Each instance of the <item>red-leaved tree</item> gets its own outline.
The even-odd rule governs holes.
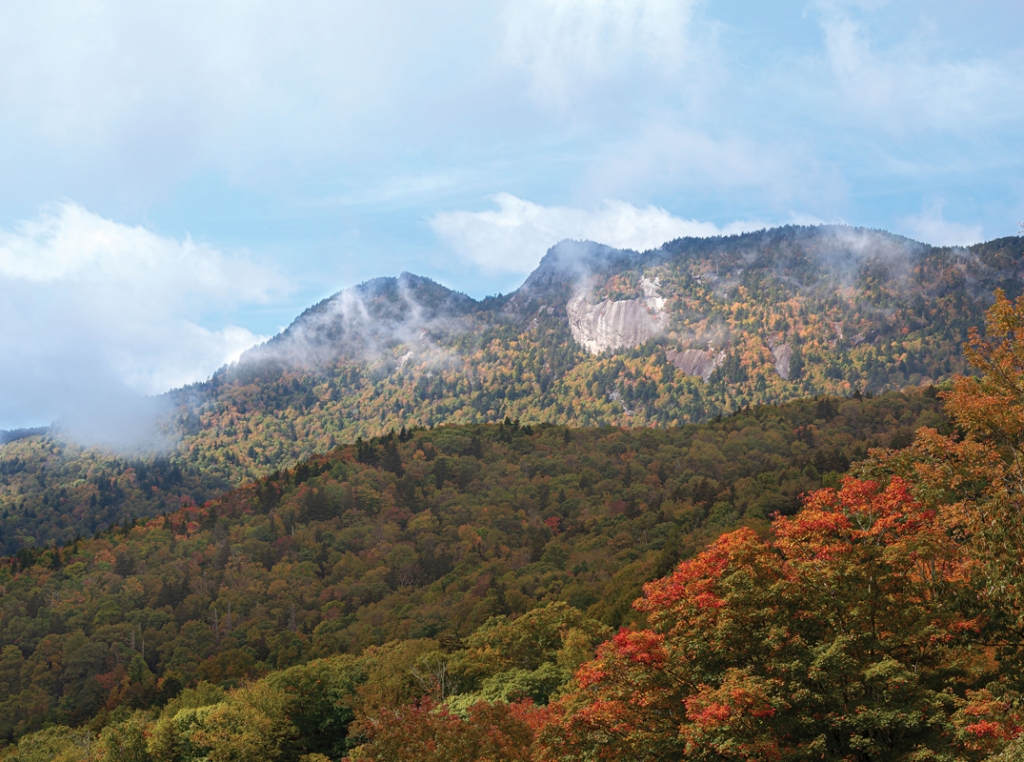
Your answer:
[[[580,668],[572,690],[553,706],[553,719],[541,730],[538,758],[547,760],[680,759],[709,760],[872,760],[981,759],[1020,732],[1010,701],[985,689],[998,667],[978,636],[983,621],[971,609],[970,561],[956,536],[895,477],[886,487],[848,477],[840,490],[824,489],[811,495],[798,515],[775,519],[768,539],[746,528],[724,535],[695,559],[681,563],[671,575],[647,585],[636,607],[648,615],[649,629],[624,630],[600,648],[596,659]]]

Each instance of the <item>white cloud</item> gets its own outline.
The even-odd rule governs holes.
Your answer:
[[[264,269],[244,259],[230,259],[211,247],[188,238],[180,241],[160,236],[140,226],[127,226],[96,215],[73,203],[65,202],[45,208],[36,218],[18,223],[12,231],[0,230],[0,277],[6,282],[52,283],[73,281],[96,287],[174,291],[182,288],[184,298],[193,300],[198,293],[219,294],[232,301],[263,300],[274,290],[273,281]],[[162,306],[148,301],[154,294],[145,293],[149,308]]]
[[[653,248],[678,237],[729,234],[764,227],[760,222],[738,222],[722,227],[710,223],[680,218],[659,207],[651,206],[641,208],[620,200],[608,200],[595,209],[539,205],[502,192],[492,197],[498,209],[479,212],[459,211],[439,213],[430,220],[433,230],[464,259],[490,272],[527,273],[533,270],[549,247],[563,239],[587,239],[615,247],[642,250]]]
[[[983,241],[983,227],[979,224],[965,224],[946,220],[943,216],[944,202],[940,200],[928,205],[919,215],[910,215],[900,220],[901,225],[911,237],[923,242],[939,246],[966,246]]]
[[[30,160],[52,164],[65,178],[102,165],[105,175],[94,177],[91,184],[102,185],[110,177],[147,189],[181,181],[200,168],[212,168],[249,180],[288,171],[291,164],[302,167],[391,147],[381,144],[381,132],[401,132],[402,119],[387,119],[405,108],[415,112],[425,98],[433,103],[448,80],[466,81],[465,72],[480,68],[463,62],[464,57],[478,61],[496,46],[478,20],[482,12],[465,0],[438,5],[392,0],[356,4],[316,0],[296,4],[270,0],[187,0],[171,4],[110,0],[102,3],[38,0],[29,4],[0,5],[0,123],[7,137],[0,153],[14,167]],[[30,146],[34,155],[23,157],[11,145]],[[458,59],[452,63],[438,58],[441,51]]]
[[[853,19],[841,9],[826,6],[822,23],[829,62],[841,96],[848,110],[898,133],[913,129],[975,131],[982,125],[1019,119],[1022,113],[1021,101],[1024,96],[1024,60],[1019,51],[985,56],[951,55],[938,51],[927,33],[910,33],[891,46],[875,45],[867,25]]]
[[[240,256],[229,256],[203,243],[166,238],[142,227],[125,226],[92,213],[73,203],[62,203],[0,234],[0,422],[10,426],[55,418],[86,421],[99,438],[128,436],[122,420],[116,433],[102,434],[103,420],[141,403],[140,398],[207,377],[213,370],[264,338],[232,324],[213,330],[199,324],[200,316],[228,312],[239,305],[265,302],[288,286],[277,274]]]
[[[644,69],[647,75],[672,78],[679,74],[687,60],[693,57],[691,30],[694,2],[689,0],[517,0],[506,4],[502,16],[505,34],[502,52],[504,60],[528,73],[534,94],[544,101],[561,102],[588,84],[607,80],[637,67]]]

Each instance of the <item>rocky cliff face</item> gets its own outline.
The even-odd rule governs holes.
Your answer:
[[[775,368],[778,374],[783,380],[790,380],[790,371],[793,352],[792,348],[787,345],[780,345],[772,348],[772,353],[775,360]]]
[[[623,300],[606,300],[595,303],[591,302],[588,293],[579,293],[568,302],[566,309],[573,338],[591,354],[598,354],[604,351],[640,345],[660,334],[664,326],[664,308],[666,300],[659,294],[657,281],[644,278],[641,283],[644,293],[644,298]]]
[[[709,381],[716,368],[720,365],[725,356],[724,352],[716,352],[711,349],[706,350],[689,349],[681,351],[669,350],[666,354],[666,359],[677,369],[686,375],[701,377],[705,382]]]

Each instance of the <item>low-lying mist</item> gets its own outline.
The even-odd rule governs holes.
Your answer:
[[[80,442],[118,448],[168,447],[168,433],[162,431],[160,418],[167,404],[154,396],[184,383],[204,379],[216,368],[261,339],[248,330],[230,324],[234,311],[244,305],[265,303],[288,289],[288,279],[245,256],[228,254],[191,239],[169,239],[144,228],[110,221],[71,202],[44,208],[37,216],[0,231],[0,428],[34,427],[54,423],[62,435]],[[211,329],[201,325],[205,319],[221,327]]]

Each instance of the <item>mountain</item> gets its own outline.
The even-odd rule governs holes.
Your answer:
[[[446,324],[458,324],[480,307],[475,300],[427,279],[403,272],[398,278],[377,278],[341,292],[304,311],[283,332],[266,343],[246,353],[240,364],[244,368],[276,362],[286,367],[320,368],[340,358],[371,360],[397,343],[414,345],[422,339],[422,332],[441,332]]]
[[[620,250],[588,242],[564,241],[551,249],[521,287],[511,294],[475,300],[422,277],[380,278],[341,292],[306,311],[285,331],[204,382],[168,394],[175,411],[168,423],[179,444],[160,458],[116,456],[76,447],[54,435],[23,438],[0,447],[0,547],[10,554],[21,547],[70,540],[132,516],[149,517],[195,502],[346,443],[406,427],[495,422],[507,419],[575,426],[669,427],[709,420],[749,406],[815,395],[877,394],[887,390],[936,384],[968,370],[960,350],[970,326],[979,325],[997,287],[1014,297],[1021,293],[1024,264],[1021,238],[1006,238],[967,248],[933,247],[883,232],[838,226],[788,227],[735,236],[679,239],[647,252]]]
[[[155,501],[174,488],[184,505],[159,517],[127,521],[61,547],[23,548],[0,564],[0,760],[133,760],[140,762],[258,759],[276,762],[612,759],[1017,759],[1022,751],[1022,478],[1012,456],[1024,446],[1019,335],[1024,305],[999,297],[987,317],[988,339],[971,334],[969,358],[981,376],[896,391],[802,398],[780,405],[748,405],[703,424],[583,428],[515,420],[402,429],[349,442],[195,506],[182,491],[210,475],[184,459],[105,460],[47,438],[22,437],[4,446],[49,453],[59,477],[45,463],[25,462],[10,471],[22,489],[35,479],[50,506],[57,477],[68,500],[94,489],[107,510],[144,492]],[[769,356],[780,384],[801,381],[774,349],[821,353],[815,330],[831,331],[832,363],[863,372],[863,347],[941,348],[947,331],[986,298],[972,272],[1010,280],[1013,270],[979,260],[963,271],[899,240],[879,276],[872,260],[799,260],[807,245],[702,271],[693,279],[721,302],[722,313],[679,309],[683,265],[671,254],[618,252],[588,258],[585,245],[556,250],[532,287],[482,305],[410,276],[376,283],[312,310],[297,328],[182,398],[181,415],[223,413],[246,399],[226,395],[248,388],[301,394],[303,377],[328,384],[344,370],[363,369],[380,395],[415,374],[461,372],[487,336],[514,361],[545,321],[576,343],[577,365],[611,360],[674,389],[689,351],[724,360],[693,384],[728,390],[741,382],[719,371],[731,364],[767,378],[747,350],[767,324],[778,338]],[[748,324],[736,313],[759,305],[764,314]],[[848,323],[864,336],[841,350]],[[239,431],[223,433],[227,458]],[[836,304],[825,316],[801,307]],[[420,305],[418,288],[439,299]]]

